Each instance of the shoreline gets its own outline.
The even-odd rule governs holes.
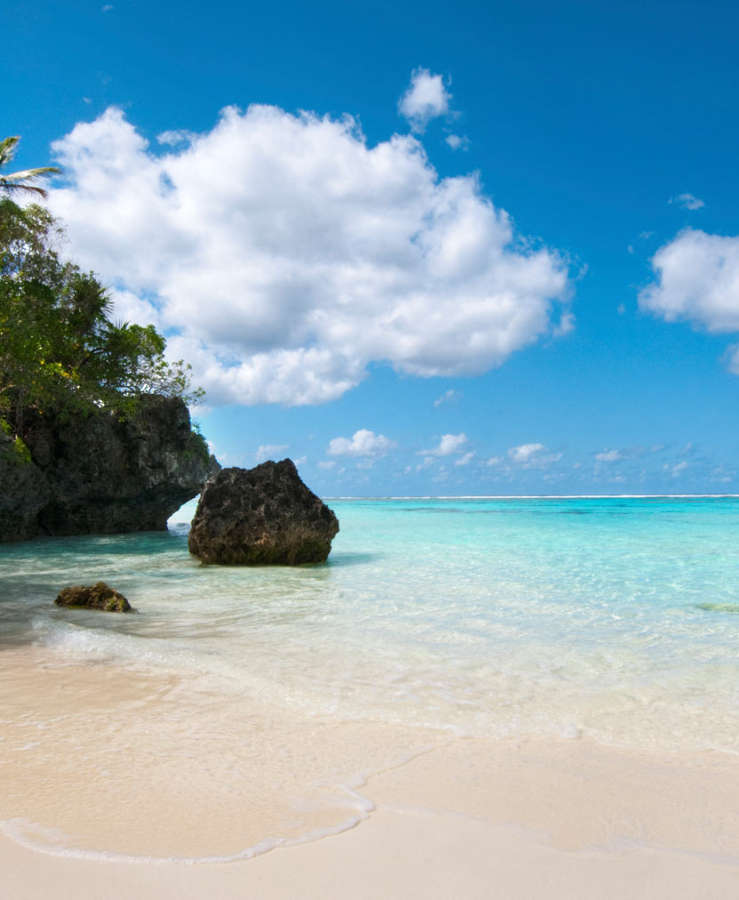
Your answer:
[[[470,795],[480,790],[475,771],[481,757],[470,743],[434,760],[434,750],[407,765],[373,777],[366,789],[375,807],[364,821],[335,835],[269,850],[244,861],[222,862],[93,860],[33,851],[0,835],[0,858],[6,889],[14,900],[32,900],[47,895],[51,884],[57,900],[136,896],[142,898],[197,898],[212,894],[224,900],[254,895],[271,900],[344,896],[363,898],[505,898],[620,898],[627,896],[647,900],[677,897],[726,898],[735,894],[739,881],[739,854],[720,841],[711,849],[714,836],[704,833],[698,847],[667,833],[677,820],[671,815],[641,826],[661,828],[662,840],[605,837],[603,831],[618,822],[618,812],[633,803],[644,806],[633,791],[627,798],[617,785],[605,785],[616,757],[587,747],[593,767],[587,774],[570,772],[562,785],[562,758],[549,774],[549,789],[539,804],[532,802],[535,791],[542,786],[541,770],[528,759],[533,775],[531,791],[518,799],[520,817],[503,804],[491,810],[488,797]],[[567,813],[568,827],[557,834],[527,818],[535,811],[545,819]],[[568,807],[547,807],[553,795],[571,792],[574,781],[582,780],[585,791],[571,793]],[[678,804],[685,818],[701,823],[706,805],[684,806],[685,793]],[[630,761],[628,777],[652,778],[653,769]],[[668,781],[674,786],[684,783],[685,768]],[[569,829],[573,819],[586,829],[578,835]],[[512,771],[504,766],[497,771],[502,779]],[[724,836],[737,829],[727,821]],[[706,784],[692,782],[698,794]],[[517,787],[514,780],[509,799]]]
[[[0,768],[3,784],[17,786],[12,811],[4,791],[0,858],[9,899],[43,897],[52,883],[55,898],[139,897],[143,898],[236,897],[482,897],[624,897],[729,897],[739,885],[739,755],[718,751],[671,753],[604,746],[583,738],[552,740],[454,737],[380,725],[305,720],[287,723],[256,717],[217,746],[235,756],[204,777],[212,748],[206,735],[217,719],[191,724],[205,743],[173,748],[173,732],[156,726],[164,703],[184,704],[183,723],[191,713],[187,692],[171,679],[133,675],[112,663],[44,667],[49,652],[27,647],[0,651],[6,670],[14,655],[24,705],[36,702],[54,712],[45,726],[54,747],[72,740],[88,754],[90,789],[62,759],[46,757],[35,746],[14,757],[5,752]],[[98,782],[107,737],[95,729],[96,709],[108,715],[111,687],[117,686],[114,715],[129,708],[140,724],[120,772],[111,754],[109,776]],[[318,792],[283,807],[302,820],[303,831],[269,841],[270,804],[298,798],[295,787],[327,772],[346,776],[311,788]],[[7,819],[34,818],[47,829],[82,828],[74,846],[48,843],[63,836],[46,834],[46,850],[8,836]],[[264,779],[279,781],[303,768],[302,776],[271,795]],[[339,787],[353,792],[354,818],[340,814],[348,797],[336,798]],[[133,844],[154,849],[148,859],[121,846],[136,832]],[[262,835],[249,850],[233,829]],[[101,846],[87,848],[82,833],[91,824]],[[7,718],[0,731],[5,751],[11,749]],[[273,755],[288,753],[286,767],[274,769]],[[151,772],[155,759],[161,756],[173,764]],[[269,729],[261,744],[252,735],[256,726]],[[116,728],[124,734],[129,722],[123,718]],[[154,730],[150,745],[141,737]]]

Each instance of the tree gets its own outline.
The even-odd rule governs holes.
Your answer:
[[[29,182],[46,175],[61,173],[60,169],[53,166],[47,166],[38,168],[23,170],[10,174],[5,175],[0,172],[0,189],[9,193],[20,192],[31,192],[46,197],[46,191],[42,188]],[[12,161],[18,144],[20,140],[20,136],[10,136],[0,141],[0,170]]]
[[[112,322],[109,295],[96,276],[61,258],[56,248],[63,233],[58,223],[46,209],[34,204],[23,209],[8,198],[0,200],[0,416],[7,418],[17,434],[22,434],[28,409],[61,413],[107,407],[123,417],[133,412],[141,395],[154,393],[183,398],[186,402],[199,399],[203,391],[190,389],[189,368],[183,361],[169,363],[165,358],[166,340],[154,327]]]

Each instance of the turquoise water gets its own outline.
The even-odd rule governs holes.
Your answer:
[[[332,501],[342,527],[327,565],[294,568],[202,567],[188,554],[184,527],[169,533],[42,540],[0,548],[0,646],[34,643],[83,662],[113,661],[134,669],[175,670],[209,685],[312,715],[440,727],[461,735],[589,736],[604,742],[642,747],[739,749],[739,499],[604,499]],[[55,609],[52,599],[62,586],[104,579],[127,595],[139,614],[125,617]]]

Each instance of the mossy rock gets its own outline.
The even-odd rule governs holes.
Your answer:
[[[65,607],[94,609],[111,612],[129,612],[133,610],[128,601],[122,594],[108,586],[105,582],[100,581],[91,586],[73,586],[65,588],[59,593],[55,600],[56,605]]]

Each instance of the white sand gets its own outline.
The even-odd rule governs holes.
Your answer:
[[[289,719],[273,710],[255,710],[238,721],[222,716],[217,697],[193,697],[178,680],[156,674],[131,675],[112,666],[60,666],[30,647],[0,652],[0,812],[5,836],[0,838],[0,896],[1,900],[117,898],[379,898],[650,898],[739,898],[739,757],[715,752],[671,755],[598,746],[587,741],[451,739],[446,735],[378,724]],[[133,862],[100,857],[101,853],[195,856],[236,853],[270,833],[292,839],[314,828],[328,829],[358,818],[360,824],[341,833],[231,863]],[[359,771],[372,772],[353,794],[340,786]],[[18,818],[64,833],[38,835]],[[97,854],[89,858],[64,856],[70,849]]]

